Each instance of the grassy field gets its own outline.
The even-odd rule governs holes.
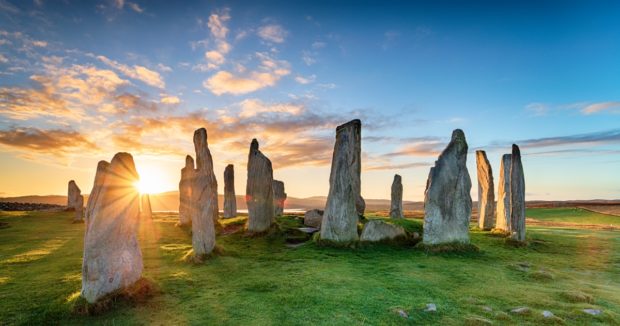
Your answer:
[[[472,242],[480,248],[480,252],[467,253],[427,254],[421,250],[380,245],[349,249],[322,248],[311,243],[295,248],[286,247],[284,236],[249,238],[239,233],[218,236],[218,245],[224,252],[201,265],[193,265],[180,260],[191,247],[189,234],[174,226],[176,215],[155,214],[155,219],[142,222],[140,238],[145,264],[144,276],[160,286],[161,292],[147,302],[137,305],[118,303],[109,311],[97,316],[83,316],[72,313],[81,285],[81,259],[84,224],[71,224],[72,213],[20,212],[0,212],[0,222],[7,222],[9,227],[0,229],[0,324],[103,324],[114,325],[135,324],[164,325],[185,324],[264,325],[439,324],[443,325],[522,324],[560,323],[580,325],[587,324],[620,324],[620,232],[537,227],[528,229],[529,247],[514,248],[486,232],[471,231]],[[557,209],[555,217],[552,210],[528,212],[533,217],[563,218],[564,209]],[[421,230],[421,220],[402,221],[409,230]],[[529,315],[516,315],[510,310],[525,305],[532,310]],[[592,316],[581,312],[585,308],[602,309],[602,315]],[[544,310],[552,311],[558,318],[545,320],[540,313]],[[291,217],[279,221],[290,226],[299,222]],[[435,303],[437,312],[425,312],[425,305]],[[397,313],[398,308],[406,311],[410,317],[406,320]]]
[[[620,226],[620,217],[593,212],[580,208],[566,207],[564,208],[528,208],[526,214],[527,218],[533,218],[542,221],[565,222],[584,224],[616,225]]]

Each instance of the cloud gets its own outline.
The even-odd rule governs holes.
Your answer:
[[[260,64],[257,70],[244,73],[238,76],[230,72],[222,70],[218,72],[207,80],[203,82],[203,86],[208,89],[213,93],[217,95],[228,93],[235,95],[250,93],[266,87],[270,87],[275,85],[279,79],[286,75],[290,74],[290,65],[285,61],[274,60],[266,54],[262,53],[256,53],[256,57],[260,60]]]
[[[157,66],[158,69],[163,72],[172,72],[173,70],[172,68],[161,63],[160,62]]]
[[[163,79],[161,75],[157,72],[149,69],[143,66],[135,65],[131,67],[127,65],[123,64],[100,55],[100,56],[95,57],[99,60],[105,64],[119,71],[129,77],[135,79],[139,80],[151,86],[159,88],[165,88],[165,84]]]
[[[541,103],[531,103],[527,105],[526,105],[525,109],[529,112],[530,112],[535,116],[542,116],[546,115],[549,111],[550,109],[548,105]]]
[[[182,101],[176,96],[173,96],[165,95],[161,97],[160,102],[164,104],[178,104]]]
[[[228,8],[223,10],[219,13],[214,13],[209,16],[209,19],[207,24],[212,34],[216,38],[221,39],[225,39],[229,31],[229,29],[225,26],[225,22],[231,19],[229,14],[230,10]]]
[[[403,146],[397,150],[393,152],[388,153],[381,155],[384,157],[413,156],[420,157],[437,157],[446,146],[448,144],[439,138],[433,137],[421,137],[419,138],[408,138],[400,140],[407,144]]]
[[[144,11],[145,10],[136,3],[130,2],[129,1],[128,5],[132,10],[138,13],[143,13]]]
[[[240,103],[241,108],[240,117],[243,118],[247,118],[255,116],[260,113],[282,113],[294,115],[298,115],[302,113],[305,109],[302,105],[289,103],[285,103],[267,104],[257,99],[246,99]]]
[[[370,171],[389,170],[394,170],[414,168],[425,168],[430,167],[434,164],[431,163],[421,162],[412,162],[414,163],[392,164],[382,164],[374,165],[372,164],[364,166],[364,170]]]
[[[314,82],[316,78],[316,75],[312,74],[314,75],[307,76],[309,77],[297,76],[295,77],[295,81],[299,83],[300,84],[308,84]]]
[[[96,145],[89,140],[83,135],[76,131],[56,129],[52,130],[45,130],[28,127],[22,127],[20,128],[14,128],[7,130],[0,130],[0,144],[7,147],[32,152],[49,154],[59,156],[63,156],[70,153],[76,153],[84,149],[91,151],[100,149]]]
[[[220,52],[216,51],[207,51],[205,54],[206,59],[211,63],[215,64],[216,65],[220,65],[224,63],[225,59],[223,55]]]
[[[288,34],[289,33],[279,25],[273,24],[263,26],[258,29],[258,36],[264,40],[269,42],[278,43],[283,43],[285,39]]]
[[[0,63],[7,63],[9,60],[2,54],[0,54]]]
[[[77,121],[87,118],[86,110],[105,108],[104,102],[114,98],[115,91],[122,85],[128,83],[112,71],[99,69],[91,66],[74,65],[69,68],[62,68],[55,65],[59,61],[49,57],[51,64],[46,64],[46,74],[34,75],[29,78],[36,83],[38,87],[34,88],[8,87],[0,87],[0,97],[4,99],[0,103],[0,114],[15,120],[24,120],[46,116],[51,123],[55,119],[60,122]]]
[[[315,53],[305,50],[303,50],[302,53],[302,61],[308,66],[312,66],[315,62],[316,64]]]
[[[590,104],[581,109],[581,113],[587,115],[604,112],[616,113],[620,113],[620,101],[611,101],[607,102],[602,102]]]
[[[550,147],[568,145],[590,145],[613,144],[620,144],[620,128],[611,130],[589,133],[570,135],[564,136],[530,139],[518,141],[517,144],[522,147],[529,148],[533,148]]]

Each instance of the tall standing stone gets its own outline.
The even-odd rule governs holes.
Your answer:
[[[402,180],[401,175],[395,174],[391,188],[391,199],[390,218],[403,218],[403,204],[402,200],[403,192]]]
[[[276,216],[280,216],[283,214],[284,206],[287,196],[283,182],[278,180],[273,180],[274,204],[274,213]]]
[[[235,192],[234,181],[234,167],[232,163],[226,166],[224,173],[224,210],[223,214],[224,218],[231,218],[237,216],[236,196]]]
[[[105,166],[100,162],[95,180],[96,185],[98,176],[103,181],[92,205],[92,211],[86,221],[87,225],[84,241],[84,249],[82,273],[82,287],[81,294],[88,302],[93,303],[107,294],[131,285],[140,279],[143,268],[142,256],[137,238],[139,223],[140,207],[139,196],[134,186],[139,179],[132,156],[127,153],[117,153],[105,171],[100,173],[99,168]]]
[[[79,222],[83,220],[84,200],[80,189],[77,185],[74,180],[70,180],[68,184],[68,199],[67,206],[72,209],[73,209],[75,213],[74,218],[74,222]]]
[[[213,163],[207,140],[207,132],[205,128],[200,128],[195,131],[193,139],[196,153],[196,166],[195,175],[192,184],[192,244],[195,257],[200,258],[205,255],[210,254],[215,246],[215,223],[218,223],[218,206],[217,181],[213,169]]]
[[[471,216],[472,201],[470,193],[471,187],[471,182],[466,164],[468,147],[464,132],[459,129],[453,130],[451,141],[430,170],[425,192],[425,210],[423,243],[429,245],[455,242],[462,243],[469,243],[469,223]]]
[[[140,210],[141,214],[140,214],[142,218],[147,218],[151,219],[152,217],[152,211],[150,199],[150,195],[147,193],[140,195],[141,204],[140,205]]]
[[[520,148],[513,143],[512,150],[510,172],[510,187],[511,191],[510,195],[511,221],[511,238],[516,241],[523,242],[525,241],[526,228],[525,223],[526,212],[525,199],[525,184],[524,173],[521,159]]]
[[[91,216],[96,202],[97,202],[100,195],[101,189],[105,180],[105,177],[110,164],[106,161],[103,160],[98,162],[96,173],[93,186],[89,195],[86,207],[85,218],[87,219]]]
[[[505,154],[501,157],[500,168],[497,203],[496,216],[496,229],[508,232],[511,230],[511,209],[510,203],[511,197],[510,174],[510,170],[512,158],[512,154]]]
[[[179,211],[179,225],[184,226],[190,225],[192,220],[192,190],[193,180],[195,176],[194,162],[193,158],[187,154],[185,162],[185,167],[181,169],[181,178],[179,184],[179,194],[180,198]]]
[[[271,162],[259,149],[259,145],[256,139],[253,139],[251,143],[248,160],[247,171],[246,200],[249,215],[248,220],[248,231],[253,232],[263,232],[268,230],[274,220],[273,185],[273,171]]]
[[[365,204],[360,195],[360,172],[361,124],[360,120],[353,120],[336,128],[336,140],[333,153],[330,177],[330,186],[321,228],[321,239],[336,242],[346,243],[359,240],[357,225],[359,213],[363,214]],[[363,207],[359,206],[363,203]]]
[[[495,206],[494,185],[492,169],[486,155],[485,151],[479,150],[476,153],[478,189],[478,211],[479,215],[478,220],[478,225],[481,230],[490,230],[494,228],[496,220]]]

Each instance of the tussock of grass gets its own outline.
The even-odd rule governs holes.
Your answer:
[[[181,257],[180,261],[193,264],[202,264],[211,259],[217,256],[221,256],[225,255],[224,249],[220,246],[216,244],[214,248],[210,254],[196,255],[195,256],[193,248],[189,250]]]
[[[159,288],[154,282],[145,278],[141,278],[130,286],[123,289],[120,289],[101,298],[96,303],[90,303],[80,296],[75,296],[75,300],[68,302],[73,305],[73,310],[74,314],[85,316],[91,316],[103,314],[111,310],[120,305],[124,305],[135,306],[144,303],[161,292]]]
[[[464,324],[468,326],[476,326],[491,325],[494,323],[490,320],[479,316],[470,316],[465,319],[465,320]]]
[[[532,279],[540,281],[549,281],[554,279],[555,277],[551,272],[544,270],[541,269],[533,272],[528,275]]]
[[[561,293],[562,297],[569,302],[576,303],[592,303],[594,302],[594,298],[590,295],[580,291],[566,291]]]

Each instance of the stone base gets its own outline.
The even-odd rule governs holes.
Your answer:
[[[141,278],[133,284],[125,288],[113,292],[101,298],[94,303],[89,303],[81,296],[76,299],[73,306],[73,313],[79,315],[85,315],[90,316],[99,315],[114,309],[117,306],[135,305],[144,303],[161,292],[158,286],[152,281],[145,278]]]

